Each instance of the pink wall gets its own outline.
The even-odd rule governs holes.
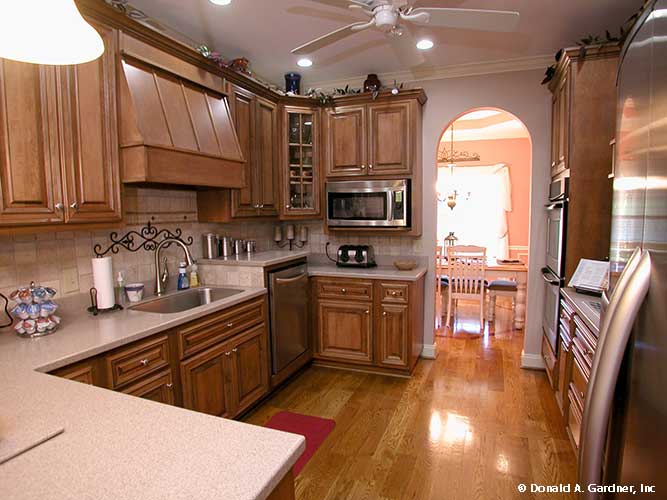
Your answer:
[[[455,141],[455,149],[459,151],[479,152],[482,162],[469,163],[469,165],[490,165],[498,163],[505,163],[509,166],[512,192],[512,212],[508,214],[509,236],[509,245],[528,247],[529,243],[529,229],[531,170],[531,146],[529,138],[521,138],[517,139],[503,139],[472,141]],[[511,257],[516,258],[518,251],[511,251]]]

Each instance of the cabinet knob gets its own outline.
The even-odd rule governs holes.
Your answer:
[[[286,205],[285,206],[286,209],[290,209],[292,207],[289,205],[290,204]]]
[[[223,353],[228,357],[231,356],[231,352],[227,352]]]
[[[233,348],[232,351],[233,353],[237,353],[238,352],[238,348]]]
[[[585,400],[585,394],[582,392],[580,392],[580,396],[582,400]]]
[[[173,389],[174,386],[173,383],[169,383],[165,385],[167,386],[166,387],[169,389]]]
[[[63,203],[59,203],[61,202],[55,204],[55,209],[58,211],[63,211],[64,207]]]
[[[347,292],[346,288],[342,288],[341,291],[341,293],[346,294],[344,293],[348,293]]]
[[[234,324],[232,323],[234,322],[230,322],[226,324],[227,328],[232,328]]]
[[[383,311],[382,316],[387,316],[387,312],[385,311]]]
[[[74,201],[69,207],[77,212],[79,211],[79,207],[78,202]]]
[[[147,359],[142,359],[140,362],[141,365],[144,366],[148,366],[149,364],[149,360]]]
[[[366,310],[365,313],[365,314],[369,315],[367,314],[370,314],[370,310]]]
[[[262,209],[266,206],[264,204],[260,204],[259,207],[261,209]]]
[[[366,165],[362,164],[361,167],[361,169],[366,169]]]
[[[372,170],[373,169],[373,165],[371,164],[369,164],[368,168]]]
[[[396,291],[392,291],[391,294],[391,295],[395,297],[397,294],[397,292]]]

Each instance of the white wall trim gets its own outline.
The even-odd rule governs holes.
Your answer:
[[[553,64],[553,55],[543,55],[519,58],[469,63],[439,67],[382,73],[377,76],[387,86],[395,80],[400,83],[410,83],[423,81],[465,77],[520,71],[539,69],[545,68]],[[359,75],[337,80],[316,82],[304,81],[304,88],[319,88],[324,89],[343,88],[347,85],[358,87],[362,86],[367,75]]]
[[[421,352],[421,357],[425,359],[436,359],[437,353],[437,351],[436,344],[424,344],[423,347],[422,354]]]
[[[521,368],[528,369],[544,370],[546,369],[544,361],[541,355],[535,354],[528,354],[522,351],[521,358]]]

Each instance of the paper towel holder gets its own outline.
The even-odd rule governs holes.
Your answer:
[[[97,301],[97,289],[93,286],[89,291],[91,302],[91,306],[87,308],[87,311],[91,313],[95,316],[101,313],[105,313],[118,311],[123,310],[122,306],[118,304],[114,304],[114,306],[110,308],[104,309],[99,309],[97,306],[98,302]]]

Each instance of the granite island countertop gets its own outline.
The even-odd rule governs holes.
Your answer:
[[[182,499],[265,499],[296,461],[306,446],[303,437],[199,413],[52,376],[45,373],[173,327],[266,293],[264,288],[244,288],[240,293],[217,302],[180,313],[168,314],[145,313],[129,310],[93,318],[85,311],[86,295],[60,300],[63,326],[53,335],[37,339],[20,339],[12,331],[0,330],[0,451],[3,444],[26,446],[31,440],[37,443],[51,434],[55,436],[0,465],[0,497],[16,499],[88,499],[135,498],[143,500]]]

